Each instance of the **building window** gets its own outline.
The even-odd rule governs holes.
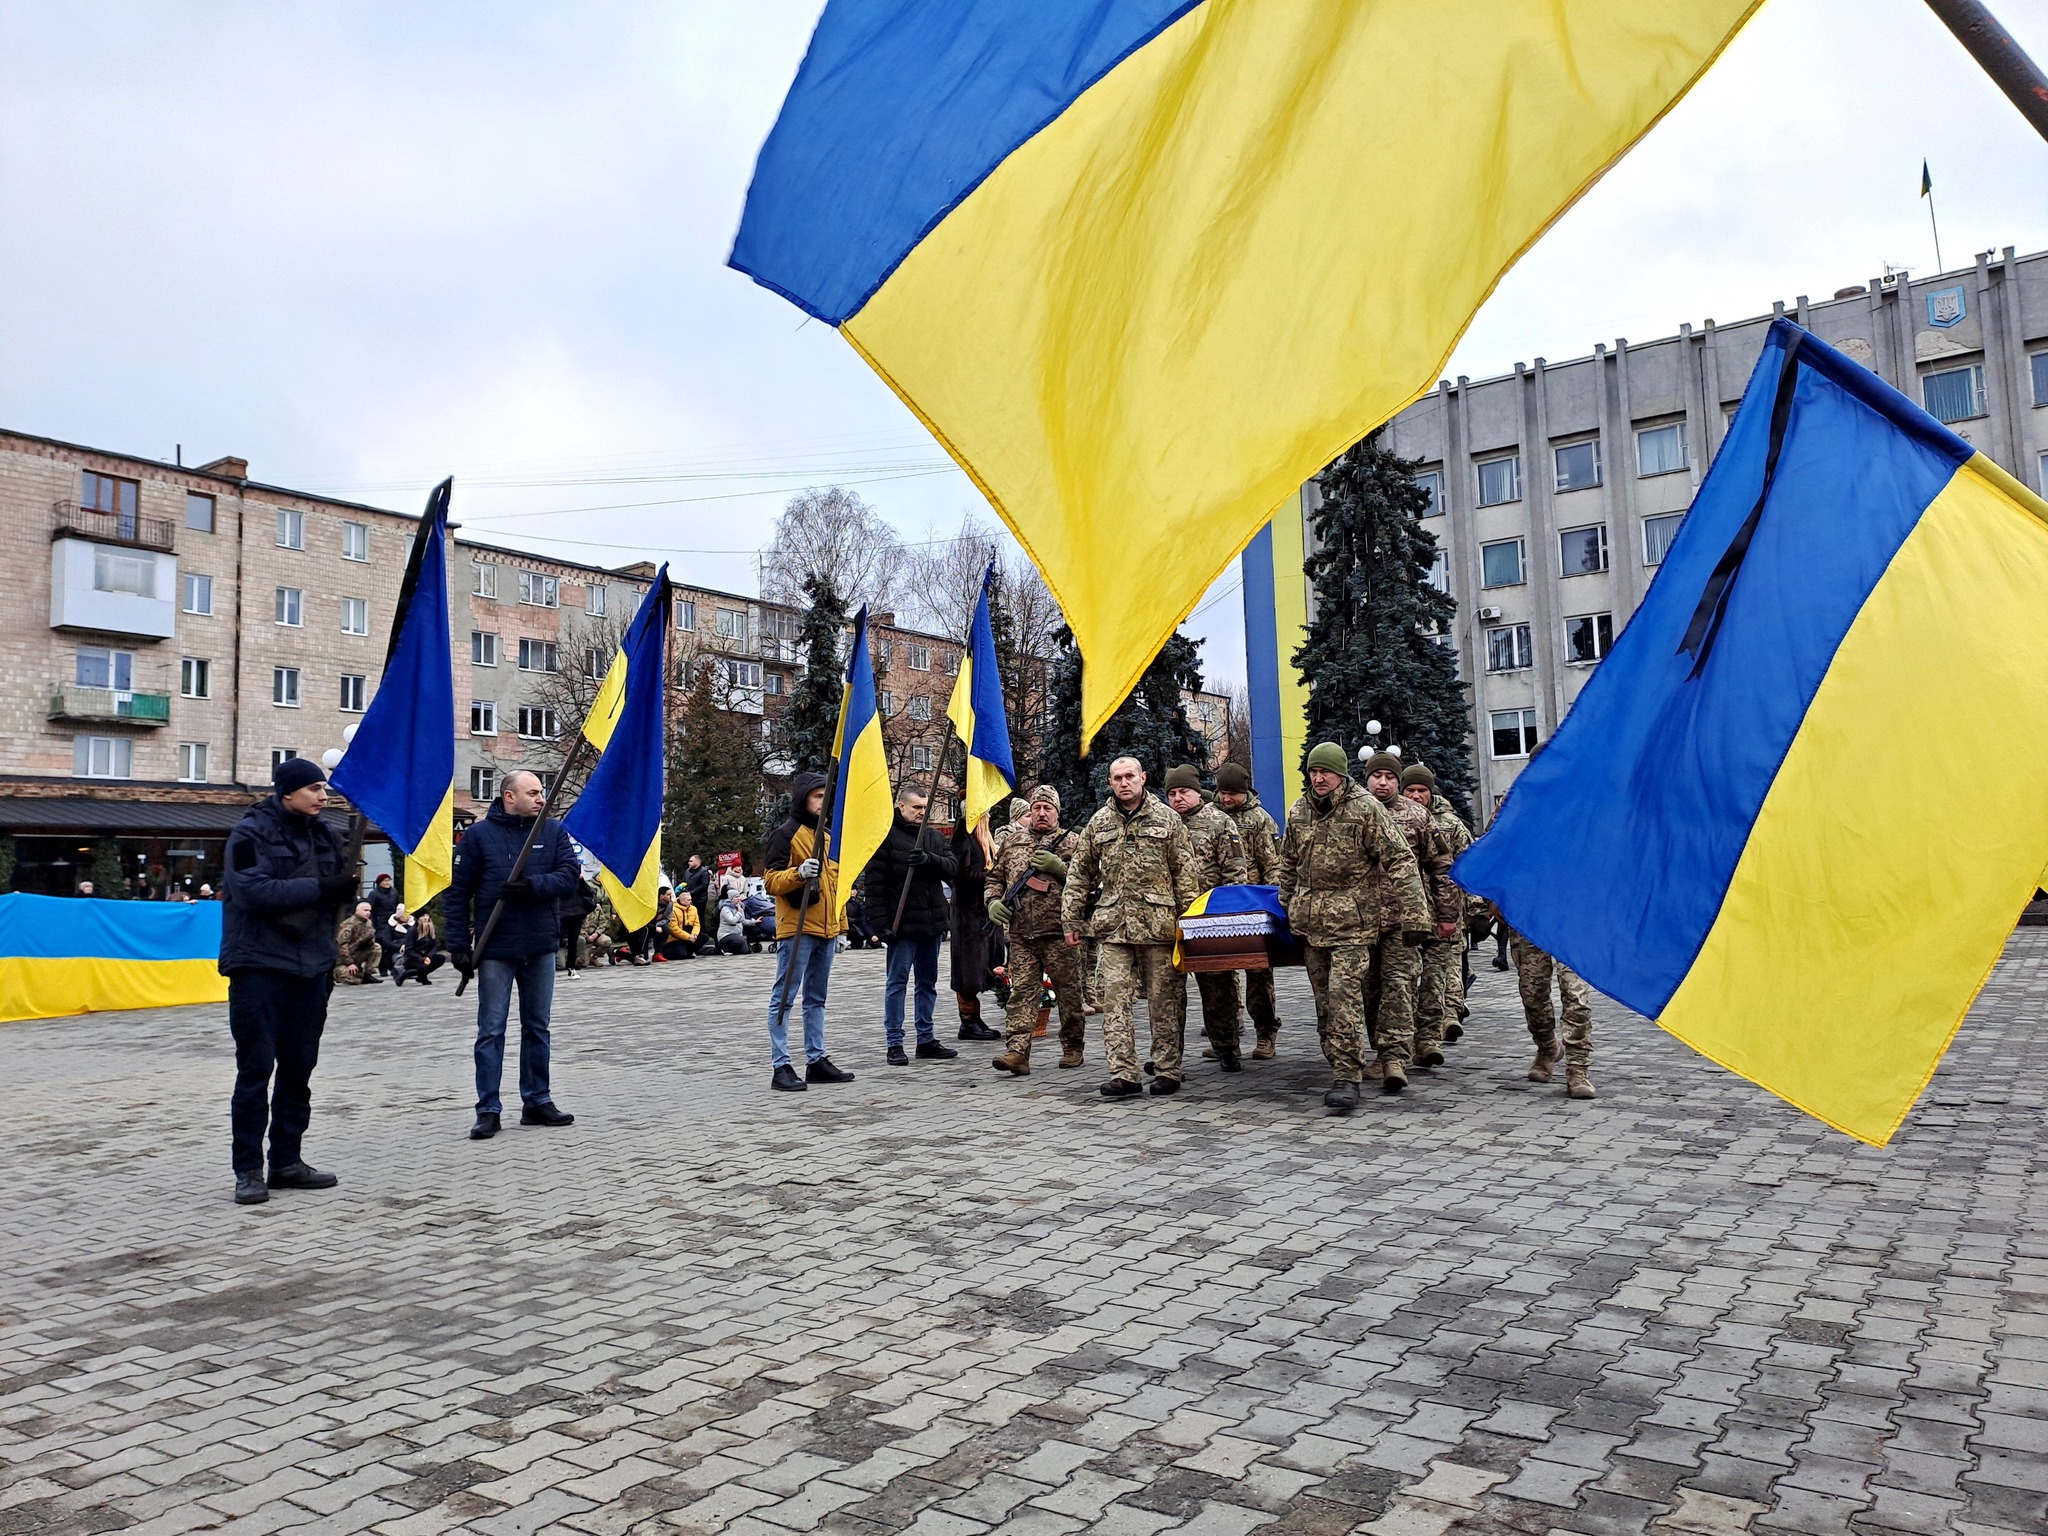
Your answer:
[[[274,620],[277,625],[295,627],[302,626],[303,596],[301,589],[282,587],[275,589],[274,610]]]
[[[1487,661],[1486,668],[1491,674],[1529,669],[1533,664],[1531,629],[1527,623],[1488,628],[1485,632]]]
[[[497,773],[494,767],[482,766],[470,769],[469,792],[472,799],[482,802],[490,801],[495,798],[497,790]]]
[[[1569,664],[1591,664],[1603,659],[1611,649],[1613,641],[1613,622],[1611,613],[1606,612],[1567,618],[1565,622],[1566,659]]]
[[[288,667],[273,667],[273,705],[296,708],[300,706],[300,669]]]
[[[139,499],[139,483],[84,470],[81,474],[80,504],[82,509],[117,515],[120,521],[122,535],[133,537]]]
[[[929,696],[917,695],[909,700],[907,711],[908,718],[919,721],[929,721],[932,716],[932,703]]]
[[[472,665],[495,668],[498,664],[499,635],[491,632],[471,631]]]
[[[94,589],[103,592],[151,598],[155,596],[156,556],[102,546],[94,546]]]
[[[1683,512],[1644,518],[1643,523],[1644,534],[1645,566],[1658,566],[1663,562],[1684,519]]]
[[[1442,473],[1436,470],[1419,472],[1413,477],[1416,485],[1427,493],[1428,503],[1421,514],[1424,518],[1442,515],[1444,510]]]
[[[677,599],[674,604],[675,622],[679,629],[693,632],[696,628],[696,606],[693,599]]]
[[[599,647],[591,647],[586,649],[585,666],[585,675],[594,680],[602,680],[608,677],[613,658]]]
[[[281,508],[276,511],[276,543],[278,547],[303,551],[305,545],[305,517],[302,511]]]
[[[366,675],[356,674],[342,674],[340,678],[340,710],[350,713],[362,713],[366,711]]]
[[[2033,398],[2033,403],[2035,407],[2048,406],[2048,352],[2032,354],[2030,361]]]
[[[1528,757],[1538,743],[1536,710],[1532,709],[1490,711],[1491,755],[1496,759]]]
[[[531,672],[553,673],[558,671],[558,645],[554,642],[523,638],[519,641],[518,664],[519,670]]]
[[[907,647],[908,655],[908,665],[911,670],[927,672],[931,671],[931,651],[929,645],[911,644]]]
[[[1648,477],[1685,470],[1689,463],[1683,422],[1676,422],[1639,430],[1636,435],[1639,471],[1639,476]]]
[[[1597,487],[1602,483],[1600,445],[1598,438],[1558,446],[1554,449],[1555,487],[1559,494]]]
[[[270,755],[272,773],[284,762],[295,759],[300,755],[297,749],[286,747],[272,747]]]
[[[608,588],[598,584],[591,584],[586,587],[586,615],[593,617],[606,617],[608,605]]]
[[[181,742],[178,747],[178,781],[190,783],[204,783],[208,777],[209,765],[209,745],[203,742]]]
[[[719,638],[744,640],[746,633],[746,616],[744,611],[721,608],[715,611],[716,634]]]
[[[893,694],[887,690],[882,690],[878,697],[878,713],[885,717],[893,714]]]
[[[188,491],[185,495],[185,526],[190,530],[208,533],[214,532],[216,503],[213,496]]]
[[[961,658],[960,654],[949,650],[943,653],[941,660],[942,667],[947,674],[957,676],[959,670]]]
[[[370,531],[367,524],[345,520],[342,525],[342,557],[346,560],[366,562],[370,559],[369,549]]]
[[[101,648],[79,648],[75,657],[75,684],[80,687],[129,692],[133,686],[133,653]]]
[[[557,607],[559,602],[559,580],[553,576],[531,571],[521,571],[519,602],[524,605],[551,608]]]
[[[470,730],[473,735],[494,736],[498,731],[495,701],[478,699],[472,701],[470,716]]]
[[[1945,424],[1984,416],[1987,412],[1982,365],[1970,365],[1965,367],[1927,374],[1922,381],[1924,402],[1929,413]]]
[[[210,698],[210,659],[188,658],[180,659],[180,690],[183,697],[197,699]]]
[[[531,706],[521,706],[517,712],[517,734],[524,738],[552,740],[559,735],[557,712],[553,707]]]
[[[932,766],[932,753],[929,745],[913,744],[910,749],[909,758],[909,765],[912,771],[929,771]]]
[[[213,612],[213,580],[211,576],[188,573],[182,577],[182,610],[188,614],[211,616]]]
[[[1606,528],[1603,523],[1584,527],[1563,530],[1559,532],[1560,574],[1565,577],[1605,572],[1609,565]]]
[[[344,634],[365,635],[369,634],[369,615],[367,598],[344,597],[341,601],[341,629]]]
[[[1433,555],[1430,566],[1424,577],[1425,582],[1438,591],[1449,594],[1447,552],[1440,548]]]
[[[735,689],[761,689],[764,685],[764,670],[762,664],[755,661],[729,660],[725,663],[728,686]]]
[[[132,741],[126,737],[74,736],[74,777],[125,779],[132,777]]]
[[[1489,588],[1522,584],[1525,580],[1524,569],[1524,541],[1518,538],[1481,545],[1483,587]]]
[[[1519,455],[1514,455],[1480,462],[1477,466],[1479,506],[1488,506],[1515,502],[1521,499],[1519,476]]]
[[[495,600],[498,595],[498,566],[477,561],[472,568],[473,575],[472,596]]]
[[[784,691],[784,679],[778,672],[764,675],[764,688],[767,695],[774,696],[781,696]]]

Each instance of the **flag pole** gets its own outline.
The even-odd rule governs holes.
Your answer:
[[[590,742],[580,732],[570,755],[547,794],[542,807],[527,832],[507,878],[507,886],[518,880],[526,864],[539,831],[547,819],[559,794],[580,762]],[[506,902],[502,888],[471,953],[477,965],[481,966],[485,949],[499,921]],[[474,972],[463,976],[458,983],[455,996],[461,997]]]
[[[795,932],[791,941],[800,947],[813,891],[829,878],[831,818],[837,809],[836,798],[840,764],[836,758],[829,762],[825,801],[821,809],[813,854],[819,861],[818,880],[805,882],[798,905]],[[778,1029],[785,1027],[792,996],[799,982],[793,960],[786,974],[777,1004],[776,1025]],[[799,808],[792,806],[792,816],[799,815]]]
[[[1927,0],[1928,5],[2044,140],[2048,138],[2048,78],[1980,0]]]
[[[1927,162],[1923,159],[1923,181],[1922,196],[1928,202],[1930,218],[1930,223],[1937,260],[1937,272],[1945,270],[1939,239],[1938,227],[1930,173]]]

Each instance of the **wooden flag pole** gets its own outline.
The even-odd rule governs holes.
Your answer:
[[[579,732],[574,748],[547,794],[542,807],[527,832],[506,881],[508,887],[520,878],[540,829],[547,820],[559,794],[580,762],[590,742]],[[505,903],[504,889],[500,893],[471,952],[476,967],[481,967],[486,947],[499,922]],[[456,989],[456,996],[461,997],[475,971],[462,975]]]

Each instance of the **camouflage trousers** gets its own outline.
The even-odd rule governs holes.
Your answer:
[[[1440,1051],[1445,1035],[1446,1026],[1457,1019],[1457,1007],[1462,998],[1462,955],[1464,940],[1462,933],[1448,941],[1432,940],[1422,951],[1421,975],[1415,1005],[1414,1050],[1418,1057],[1430,1051]]]
[[[1042,937],[1010,939],[1008,954],[1010,989],[1005,1021],[1005,1052],[1028,1058],[1042,997],[1041,976],[1051,980],[1060,1017],[1061,1046],[1081,1050],[1085,1036],[1085,1020],[1081,948],[1067,945],[1060,934]]]
[[[1305,964],[1314,997],[1319,1040],[1336,1081],[1355,1083],[1363,1081],[1363,1053],[1368,985],[1373,962],[1373,947],[1365,942],[1327,947],[1305,945]]]
[[[1587,983],[1560,962],[1515,933],[1509,941],[1528,1029],[1537,1046],[1556,1048],[1558,1040],[1551,990],[1553,975],[1562,1001],[1562,1047],[1567,1065],[1589,1066],[1591,1046],[1591,991]]]
[[[1084,1002],[1086,1008],[1100,1011],[1102,1004],[1102,995],[1099,970],[1100,962],[1100,943],[1092,937],[1084,937],[1080,946],[1082,965]]]
[[[1181,1079],[1185,1021],[1185,1000],[1182,977],[1172,964],[1172,944],[1138,945],[1104,941],[1100,946],[1098,982],[1103,1000],[1103,1035],[1112,1076],[1130,1082],[1141,1081],[1132,1010],[1139,995],[1145,997],[1150,1023],[1150,1058],[1159,1077]]]
[[[1193,973],[1199,995],[1205,1036],[1210,1045],[1220,1054],[1240,1055],[1242,1044],[1242,1018],[1236,973],[1225,971]],[[1182,991],[1182,1008],[1185,1013],[1185,986],[1188,976],[1182,973],[1180,980]]]
[[[1412,1061],[1415,1051],[1415,993],[1421,969],[1422,951],[1409,946],[1398,932],[1383,933],[1367,948],[1374,959],[1366,993],[1373,1022],[1370,1044],[1381,1058],[1406,1064]]]
[[[1279,1026],[1275,998],[1274,978],[1271,969],[1259,969],[1242,972],[1244,980],[1244,1005],[1251,1018],[1257,1039],[1269,1041],[1276,1037]]]

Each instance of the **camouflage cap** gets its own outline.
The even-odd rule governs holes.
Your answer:
[[[1013,797],[1009,804],[1009,820],[1013,822],[1022,821],[1028,810],[1028,803],[1025,799],[1018,797]]]
[[[1057,789],[1049,783],[1042,783],[1031,791],[1029,798],[1029,804],[1048,803],[1057,811],[1061,809],[1061,801]],[[1013,820],[1023,813],[1013,809]],[[1013,802],[1013,806],[1022,802]]]

